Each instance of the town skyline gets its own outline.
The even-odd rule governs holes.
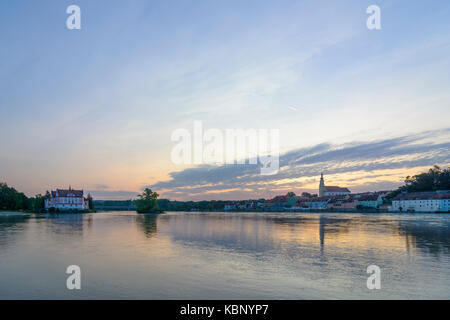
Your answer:
[[[5,204],[10,207],[14,205],[39,212],[43,210],[55,211],[78,210],[91,210],[96,211],[96,204],[99,205],[99,210],[135,210],[139,213],[161,213],[165,211],[222,211],[279,212],[289,212],[320,211],[330,210],[336,212],[448,212],[450,208],[450,168],[442,169],[436,165],[426,171],[406,178],[404,185],[395,190],[386,190],[374,192],[365,192],[359,193],[350,191],[347,187],[326,185],[323,173],[321,175],[317,193],[304,192],[298,195],[291,191],[284,195],[278,195],[270,199],[223,200],[199,201],[175,201],[168,199],[159,199],[159,193],[147,188],[136,199],[123,201],[100,200],[94,201],[90,194],[84,197],[84,191],[71,188],[47,191],[44,196],[40,195],[33,199],[27,199],[22,195],[2,184],[4,198],[15,199],[11,202],[5,200]],[[15,192],[16,196],[12,196]]]
[[[405,185],[405,179],[394,188],[389,188],[381,189],[371,188],[364,190],[351,190],[346,186],[330,186],[330,184],[325,182],[325,178],[323,172],[321,172],[319,182],[315,189],[292,189],[284,190],[285,193],[277,193],[274,191],[265,197],[256,195],[255,197],[251,198],[232,199],[230,198],[190,199],[185,200],[161,197],[172,201],[248,201],[248,200],[252,201],[260,199],[270,199],[279,197],[289,193],[297,196],[307,194],[307,197],[316,197],[320,198],[329,197],[337,197],[349,195],[386,193],[397,190]],[[127,195],[122,195],[118,198],[105,198],[99,197],[94,200],[106,201],[110,200],[114,201],[129,200],[134,200],[143,192],[140,190],[135,193],[131,192],[127,198]],[[67,192],[71,190],[77,190],[77,188],[73,188],[70,184],[67,189],[63,186],[51,188],[37,194],[45,195],[46,193],[53,194],[59,190],[62,191]],[[427,173],[430,169],[428,166],[427,169],[421,172],[416,172],[408,176],[407,178],[415,176],[419,174]],[[89,197],[93,196],[91,191],[79,188],[78,191],[86,193]],[[432,168],[439,168],[441,167],[435,164]]]

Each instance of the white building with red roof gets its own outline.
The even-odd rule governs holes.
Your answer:
[[[322,173],[321,176],[319,187],[319,197],[334,196],[339,196],[352,194],[348,188],[344,188],[337,186],[325,186],[323,175]]]
[[[83,190],[75,190],[70,187],[67,189],[56,189],[56,191],[51,191],[50,198],[45,200],[45,207],[47,210],[52,208],[56,210],[67,211],[89,210],[89,203],[88,199],[84,197],[84,193]]]
[[[436,192],[425,192],[403,193],[396,196],[392,201],[391,211],[396,212],[450,212],[450,192],[446,191],[438,191]]]

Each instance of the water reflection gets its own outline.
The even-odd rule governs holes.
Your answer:
[[[319,220],[319,229],[320,247],[320,251],[322,255],[324,253],[325,243],[325,236],[326,234],[330,235],[334,233],[348,233],[351,221],[350,219],[332,218],[328,217],[325,215],[320,215]]]
[[[405,237],[405,241],[408,249],[412,247],[419,249],[424,253],[432,254],[436,256],[445,255],[450,255],[450,221],[447,219],[440,221],[429,221],[425,220],[417,221],[400,221],[398,226],[399,234]]]
[[[26,232],[27,224],[31,216],[24,214],[0,214],[0,254],[2,250],[7,248],[15,242],[20,240]]]
[[[442,215],[325,214],[183,213],[169,213],[162,215],[140,215],[129,212],[110,212],[93,214],[18,215],[6,216],[0,213],[0,298],[72,298],[72,294],[65,289],[65,270],[69,264],[79,264],[90,278],[78,297],[87,299],[108,298],[233,299],[376,298],[450,298],[450,216]],[[367,279],[366,268],[373,263],[379,265],[383,271],[383,291],[378,293],[369,292],[365,285]]]
[[[448,255],[450,251],[450,234],[448,217],[436,215],[409,216],[332,214],[308,215],[285,215],[214,213],[187,213],[162,216],[158,222],[159,229],[170,234],[174,241],[195,244],[199,246],[216,246],[224,248],[231,248],[238,251],[259,252],[285,249],[289,246],[295,246],[299,248],[307,246],[317,246],[321,254],[325,254],[328,246],[334,250],[341,248],[358,250],[379,249],[388,249],[409,252],[411,247],[422,250],[426,253],[438,254],[443,253]],[[150,226],[156,230],[156,219]]]
[[[378,247],[395,248],[409,252],[411,248],[420,250],[424,253],[436,255],[450,255],[450,218],[446,215],[362,215],[340,214],[245,214],[223,213],[171,213],[164,215],[136,215],[127,213],[126,215],[58,214],[46,215],[6,214],[0,215],[0,246],[5,246],[26,234],[29,221],[44,226],[45,233],[57,238],[78,238],[92,230],[95,222],[101,225],[113,224],[117,227],[125,223],[131,223],[130,218],[134,218],[139,231],[147,238],[152,238],[160,232],[167,234],[175,241],[196,244],[200,246],[216,246],[241,251],[255,251],[262,252],[281,249],[288,244],[302,246],[312,245],[317,246],[322,254],[326,253],[328,247],[333,248],[340,246],[358,248]]]
[[[137,224],[139,228],[144,234],[147,238],[151,238],[157,234],[157,225],[158,215],[150,214],[142,214],[137,216],[136,221]]]
[[[80,238],[83,237],[84,233],[92,229],[93,225],[94,218],[92,214],[49,214],[39,218],[42,219],[38,222],[45,223],[45,229],[47,233],[53,236],[58,239],[64,237]]]

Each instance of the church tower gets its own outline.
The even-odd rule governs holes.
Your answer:
[[[325,186],[324,182],[323,173],[321,173],[321,175],[319,187],[319,197],[323,197],[325,194]]]

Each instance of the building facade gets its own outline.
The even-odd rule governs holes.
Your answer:
[[[446,197],[448,198],[441,199],[440,202],[440,211],[445,212],[450,212],[450,197]]]
[[[236,205],[234,203],[228,202],[230,203],[226,203],[224,206],[224,210],[227,211],[236,210]]]
[[[380,194],[365,194],[355,199],[359,200],[358,201],[360,206],[367,208],[379,208],[383,203],[383,196]]]
[[[327,209],[334,210],[355,210],[359,204],[358,200],[350,199],[333,199],[329,201],[327,205]]]
[[[415,193],[409,193],[401,194],[395,197],[392,201],[391,211],[398,212],[449,212],[449,207],[450,193],[430,192],[417,192]]]
[[[63,211],[76,211],[89,210],[89,201],[86,197],[85,199],[83,190],[75,190],[70,187],[67,189],[56,189],[56,191],[51,191],[50,198],[45,200],[45,208],[48,210],[53,209]]]

